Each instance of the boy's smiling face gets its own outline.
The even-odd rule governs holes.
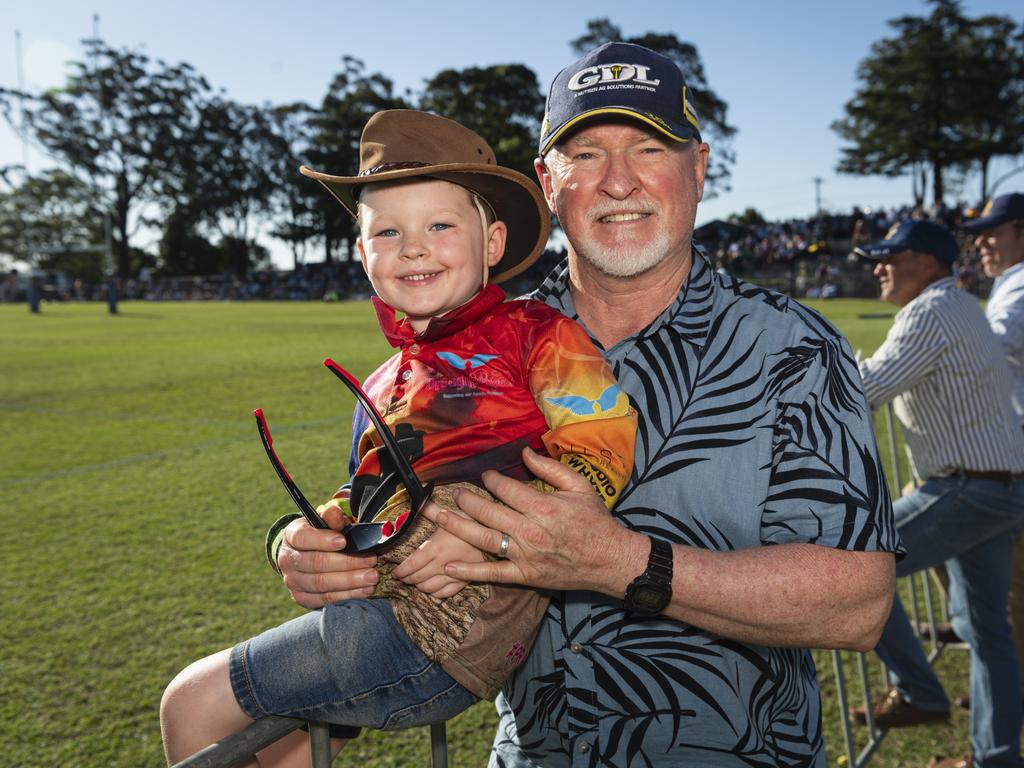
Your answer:
[[[418,332],[425,329],[431,318],[442,315],[468,302],[481,288],[483,281],[485,238],[480,212],[466,189],[442,180],[419,179],[411,181],[366,186],[360,195],[359,210],[360,237],[357,244],[363,266],[378,296],[391,307],[406,314],[413,328]],[[502,221],[487,225],[487,267],[495,266],[503,254],[506,229]]]

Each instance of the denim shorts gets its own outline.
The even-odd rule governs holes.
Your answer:
[[[388,730],[443,722],[468,708],[479,700],[422,653],[395,620],[389,601],[382,599],[361,599],[342,602],[308,613],[235,646],[230,655],[230,681],[241,710],[254,719],[273,714],[331,723]]]

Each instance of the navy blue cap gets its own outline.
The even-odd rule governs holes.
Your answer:
[[[1024,220],[1024,193],[1010,193],[990,200],[983,209],[980,217],[962,225],[962,229],[968,232],[973,233],[995,228],[1009,221]]]
[[[592,51],[558,73],[550,88],[540,135],[539,152],[542,157],[568,132],[582,127],[593,119],[621,116],[643,122],[672,139],[682,142],[694,138],[700,141],[700,124],[687,98],[687,89],[682,73],[672,60],[647,48],[630,43],[610,42]]]
[[[947,228],[935,222],[924,220],[905,220],[892,229],[886,239],[877,243],[856,248],[854,252],[868,259],[875,260],[882,260],[909,250],[931,254],[942,263],[953,264],[959,255],[959,249],[953,236]]]

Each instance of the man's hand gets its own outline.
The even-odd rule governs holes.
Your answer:
[[[793,543],[731,551],[714,551],[674,544],[673,600],[662,614],[732,639],[762,645],[867,650],[874,646],[889,613],[894,592],[894,557],[892,553],[847,551],[810,544]],[[549,495],[494,472],[484,473],[485,486],[501,503],[488,502],[470,493],[461,493],[456,501],[472,521],[444,511],[436,512],[436,523],[484,551],[498,554],[503,532],[511,537],[506,559],[478,564],[450,563],[445,570],[450,577],[477,582],[511,583],[556,590],[589,590],[620,598],[631,581],[645,569],[651,546],[646,536],[619,525],[595,494],[588,481],[560,463],[527,450],[522,454],[529,470],[558,490]]]
[[[342,600],[371,596],[379,576],[375,570],[376,556],[347,554],[337,551],[346,545],[344,537],[335,530],[315,530],[303,518],[292,521],[285,530],[277,561],[287,587],[296,603],[307,608],[314,609]],[[332,511],[327,509],[323,517],[330,525],[340,522],[331,519]]]
[[[615,594],[619,586],[615,573],[623,562],[635,561],[641,565],[635,571],[642,572],[649,546],[644,536],[629,531],[616,522],[586,479],[558,461],[542,456],[527,448],[523,452],[524,462],[530,471],[557,490],[553,493],[544,493],[518,481],[490,471],[483,474],[484,485],[499,502],[490,502],[472,493],[460,492],[456,502],[469,519],[437,508],[424,512],[439,525],[478,549],[498,555],[503,533],[507,533],[510,541],[506,559],[481,563],[451,562],[444,571],[452,578],[476,582],[511,583],[546,589],[590,589]]]

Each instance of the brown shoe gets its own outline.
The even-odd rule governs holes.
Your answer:
[[[933,756],[928,764],[928,768],[970,768],[974,765],[973,760],[971,755],[966,755],[959,757],[946,758],[942,756]]]
[[[875,725],[881,729],[904,727],[930,723],[947,722],[950,718],[950,713],[946,711],[931,711],[915,707],[904,699],[895,687],[892,687],[875,702],[872,708],[872,715]],[[866,713],[864,707],[856,707],[849,710],[850,717],[857,723],[861,725],[866,725],[867,721]]]
[[[937,641],[944,644],[959,643],[963,642],[961,638],[957,635],[950,623],[941,622],[935,624]],[[918,623],[918,634],[922,640],[931,640],[932,634],[930,625],[926,623]]]

